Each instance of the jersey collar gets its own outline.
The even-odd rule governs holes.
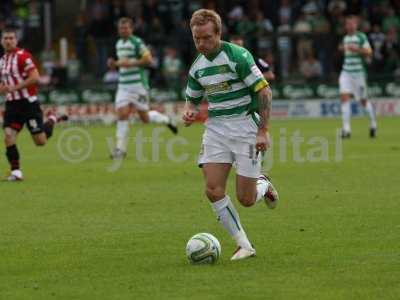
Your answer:
[[[12,54],[17,52],[22,49],[19,48],[17,47],[12,50],[5,53],[8,54],[6,53]]]
[[[204,56],[208,59],[206,60],[212,61],[216,58],[223,49],[224,43],[225,42],[221,41],[220,46],[216,51],[206,56],[206,55]]]

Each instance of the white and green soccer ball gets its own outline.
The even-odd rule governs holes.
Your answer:
[[[193,264],[212,264],[217,262],[220,256],[221,252],[221,247],[219,241],[212,235],[208,233],[198,233],[189,239],[186,248],[186,254],[189,261]]]

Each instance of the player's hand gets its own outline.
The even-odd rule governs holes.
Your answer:
[[[116,67],[116,63],[115,59],[111,58],[110,57],[107,61],[107,66],[111,69],[115,69]]]
[[[360,49],[361,48],[355,45],[351,44],[346,47],[348,51],[349,51],[353,52],[358,53]]]
[[[184,111],[182,118],[185,126],[189,126],[196,120],[197,112],[190,109],[186,109],[188,110]]]
[[[123,57],[125,58],[122,58],[117,61],[116,62],[116,66],[119,67],[132,67],[136,66],[136,61],[135,59],[131,59],[127,58]]]
[[[270,144],[270,137],[268,131],[266,131],[263,129],[259,129],[256,136],[256,149],[257,153],[261,152],[263,153],[269,148]]]

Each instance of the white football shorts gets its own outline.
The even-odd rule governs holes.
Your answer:
[[[126,106],[130,104],[133,104],[137,110],[141,111],[145,111],[149,110],[149,96],[147,90],[143,89],[126,89],[118,88],[115,99],[115,108],[118,109],[122,107]]]
[[[368,96],[367,91],[367,86],[366,79],[364,75],[365,74],[353,74],[346,72],[342,71],[339,78],[339,86],[340,94],[351,94],[353,95],[355,100],[359,101],[363,99],[367,99]]]
[[[201,168],[204,163],[231,163],[236,169],[236,174],[247,177],[254,178],[258,178],[261,173],[261,167],[262,157],[261,153],[256,153],[255,143],[256,139],[254,135],[254,143],[250,143],[243,141],[228,138],[208,130],[206,130],[203,137],[200,154],[199,153],[198,164]]]

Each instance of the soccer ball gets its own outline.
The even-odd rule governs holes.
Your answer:
[[[216,263],[221,253],[221,247],[219,241],[212,235],[208,233],[198,233],[189,239],[186,248],[186,254],[189,261],[193,264],[211,264]]]

